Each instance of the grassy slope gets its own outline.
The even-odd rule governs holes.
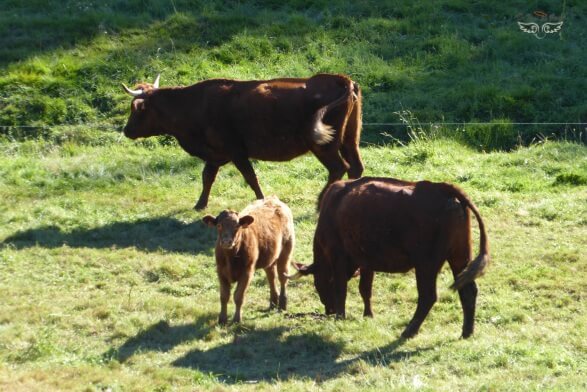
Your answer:
[[[44,0],[29,1],[5,0],[0,14],[0,79],[0,125],[49,125],[86,122],[105,124],[112,129],[120,127],[128,109],[128,99],[120,92],[119,83],[151,79],[160,71],[164,85],[189,84],[211,77],[258,78],[310,75],[317,72],[339,72],[351,74],[364,87],[366,104],[365,119],[371,122],[398,121],[395,111],[411,110],[420,121],[505,121],[572,122],[587,121],[587,70],[581,65],[587,63],[587,4],[578,0],[516,1],[505,6],[502,2],[470,2],[462,0],[385,2],[300,0],[285,3],[274,1],[197,2],[181,0],[104,1],[89,5],[85,2]],[[561,33],[539,40],[518,30],[517,21],[531,21],[535,8],[563,17],[565,24]],[[536,132],[565,134],[563,128],[509,128],[506,140],[493,147],[509,147],[515,143],[518,130],[529,137]],[[470,126],[474,144],[483,144],[474,135],[482,131]]]
[[[550,142],[509,153],[479,154],[450,141],[419,141],[402,148],[371,146],[363,149],[368,174],[444,180],[460,183],[478,205],[489,229],[493,258],[488,273],[481,280],[476,336],[468,341],[458,340],[462,318],[457,296],[447,289],[452,279],[446,268],[439,278],[439,299],[417,338],[404,343],[396,340],[415,309],[416,292],[413,275],[377,275],[374,290],[376,319],[363,321],[356,280],[351,285],[347,321],[340,322],[315,316],[323,310],[309,280],[291,283],[288,314],[266,313],[268,290],[261,272],[257,274],[251,288],[242,327],[217,328],[218,295],[212,251],[214,234],[197,221],[203,214],[191,210],[199,185],[200,164],[177,149],[149,142],[135,143],[122,139],[96,146],[31,142],[1,143],[0,174],[1,221],[0,234],[0,389],[99,389],[109,387],[119,390],[217,388],[235,386],[245,389],[267,388],[277,390],[322,389],[326,390],[395,388],[409,390],[419,386],[433,390],[492,389],[585,389],[586,327],[584,277],[587,270],[584,239],[587,235],[587,148],[578,145]],[[314,200],[326,174],[314,157],[307,156],[284,164],[260,162],[256,164],[263,188],[290,203],[296,219],[296,260],[311,261],[311,240],[315,224]],[[227,207],[242,208],[253,196],[233,167],[221,170],[208,211],[214,213]]]
[[[407,148],[366,144],[363,149],[368,174],[450,181],[460,184],[478,204],[490,230],[493,260],[487,275],[481,279],[477,333],[471,341],[458,341],[462,316],[456,296],[447,289],[452,279],[445,270],[439,279],[439,298],[417,339],[402,343],[396,340],[415,308],[416,293],[413,275],[377,275],[375,283],[375,320],[362,320],[356,281],[351,286],[348,321],[338,322],[315,315],[322,310],[310,281],[292,283],[288,315],[265,313],[267,288],[260,273],[255,277],[241,327],[217,328],[218,298],[212,255],[213,234],[197,222],[202,215],[190,210],[199,187],[201,165],[164,139],[132,143],[111,131],[123,125],[130,100],[120,92],[119,83],[149,79],[161,71],[164,84],[187,84],[209,77],[259,78],[327,72],[349,73],[364,86],[367,121],[398,121],[393,112],[407,108],[422,122],[439,120],[586,121],[586,5],[580,1],[519,1],[509,4],[453,0],[410,2],[352,2],[315,0],[210,2],[147,0],[94,2],[39,0],[4,0],[0,14],[0,125],[37,125],[32,130],[0,129],[0,174],[0,389],[120,390],[230,388],[283,390],[400,389],[585,389],[586,316],[584,306],[587,167],[585,146],[550,142],[506,153],[481,154],[442,139],[428,143],[419,131]],[[314,200],[324,181],[325,171],[314,158],[307,156],[285,164],[255,163],[264,191],[280,195],[294,210],[298,240],[296,259],[309,262],[315,221]],[[208,212],[244,207],[253,197],[235,169],[227,167],[219,174]],[[541,41],[518,31],[515,22],[537,8],[560,15],[565,3],[564,33]],[[512,147],[517,129],[494,127],[490,133],[470,127],[455,137],[479,147]],[[28,133],[46,138],[10,140]],[[60,125],[93,122],[93,128]],[[373,140],[374,130],[366,129],[365,140]]]

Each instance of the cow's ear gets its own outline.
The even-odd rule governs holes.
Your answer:
[[[214,217],[210,215],[207,215],[202,218],[202,221],[210,227],[215,227],[217,223],[217,219]]]
[[[246,228],[254,222],[254,217],[250,216],[251,215],[247,215],[242,217],[239,219],[239,224],[242,228]]]

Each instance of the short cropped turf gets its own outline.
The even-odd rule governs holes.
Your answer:
[[[548,141],[508,152],[482,153],[448,139],[418,140],[404,147],[390,144],[362,146],[367,175],[449,181],[460,185],[477,204],[488,228],[492,259],[486,275],[480,278],[476,334],[469,340],[459,339],[462,317],[457,295],[448,288],[453,278],[445,267],[438,280],[439,299],[415,339],[403,341],[398,337],[415,310],[417,295],[413,274],[376,274],[374,286],[374,319],[363,319],[357,280],[351,281],[345,321],[326,317],[310,279],[291,282],[288,312],[268,311],[268,289],[263,272],[258,271],[248,294],[241,325],[218,326],[219,296],[213,257],[215,233],[199,221],[204,214],[245,207],[255,197],[233,166],[222,167],[206,211],[196,213],[192,208],[200,188],[201,162],[188,156],[175,145],[160,144],[156,139],[140,142],[114,138],[95,145],[81,143],[3,142],[0,146],[0,339],[0,389],[7,390],[333,390],[585,390],[587,316],[585,282],[587,270],[587,148],[578,144]],[[311,243],[316,221],[315,201],[327,173],[315,158],[308,155],[286,163],[255,162],[264,192],[277,195],[293,209],[297,239],[295,261],[312,262]]]
[[[464,391],[587,390],[587,326],[585,277],[587,273],[587,66],[587,2],[579,0],[470,1],[200,0],[2,0],[0,8],[0,390],[13,391],[215,391],[234,390],[315,391],[385,390]],[[268,311],[269,295],[263,272],[259,270],[248,293],[241,325],[218,326],[219,296],[213,252],[216,233],[201,223],[201,217],[229,208],[240,210],[255,198],[233,165],[222,167],[205,212],[191,209],[201,189],[202,161],[188,156],[168,136],[131,142],[120,133],[131,104],[119,85],[152,80],[160,72],[162,86],[187,85],[209,78],[258,79],[312,75],[321,72],[348,74],[363,87],[365,125],[361,145],[367,175],[452,182],[463,188],[477,205],[487,226],[492,258],[485,277],[480,277],[476,330],[472,339],[460,340],[462,311],[447,267],[438,275],[438,300],[414,340],[398,339],[417,306],[414,274],[375,274],[373,301],[374,319],[363,319],[357,279],[350,282],[346,321],[326,317],[310,279],[290,282],[288,312]],[[306,155],[286,163],[253,162],[265,194],[275,194],[293,210],[297,240],[294,261],[311,263],[317,196],[326,180],[326,171],[312,155]],[[520,30],[518,22],[545,23],[563,21],[562,29],[541,39]],[[478,231],[473,221],[474,243],[478,245]]]

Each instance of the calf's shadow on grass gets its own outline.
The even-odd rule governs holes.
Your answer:
[[[432,348],[431,347],[408,350],[400,350],[405,340],[398,339],[384,346],[361,353],[348,359],[339,360],[345,349],[345,344],[343,340],[325,337],[316,332],[295,333],[291,328],[283,326],[268,328],[258,328],[243,325],[226,327],[234,332],[231,341],[207,350],[193,349],[172,362],[172,366],[197,370],[205,374],[213,374],[218,380],[228,384],[235,384],[245,382],[277,382],[291,377],[300,378],[310,378],[320,382],[335,378],[344,373],[352,372],[353,365],[361,361],[373,366],[386,366],[390,363],[408,359]],[[148,351],[168,352],[178,345],[200,339],[205,339],[215,328],[215,316],[208,315],[200,318],[191,324],[171,326],[166,321],[161,321],[126,341],[120,348],[107,352],[104,356],[124,362],[137,353]]]
[[[160,250],[183,253],[196,254],[202,253],[211,254],[215,240],[215,232],[198,220],[187,223],[171,217],[157,217],[128,222],[117,222],[103,226],[89,229],[79,228],[66,233],[56,226],[45,226],[15,233],[4,240],[0,246],[5,246],[9,245],[21,249],[37,246],[48,248],[57,248],[65,245],[76,248],[123,248],[134,247],[143,251],[155,251]]]

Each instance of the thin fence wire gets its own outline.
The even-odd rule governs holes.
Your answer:
[[[480,125],[489,125],[493,126],[498,125],[526,125],[549,126],[587,126],[587,122],[426,122],[425,124],[437,126],[457,126]],[[0,129],[51,129],[63,127],[74,127],[78,126],[100,128],[115,128],[119,125],[99,123],[79,123],[75,124],[45,125],[0,125]],[[410,124],[402,122],[363,122],[363,126],[406,126]]]

